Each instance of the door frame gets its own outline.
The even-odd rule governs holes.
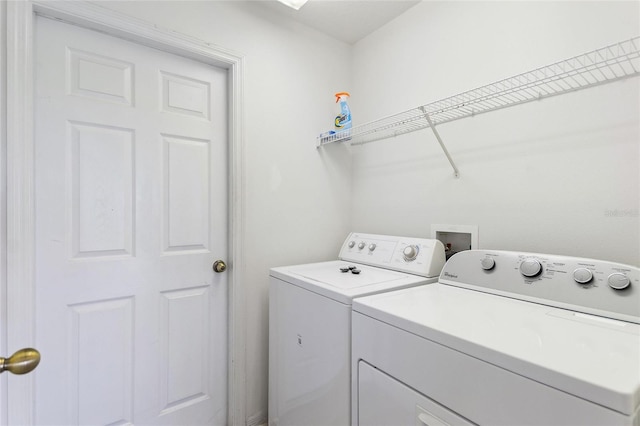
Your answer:
[[[3,325],[0,329],[0,339],[5,341],[0,347],[11,352],[24,347],[32,347],[35,342],[35,270],[34,125],[34,36],[34,16],[40,15],[102,32],[143,45],[219,67],[228,69],[229,106],[228,141],[229,145],[228,230],[228,275],[228,359],[227,424],[246,424],[245,292],[244,288],[245,274],[243,250],[244,232],[244,220],[243,83],[243,57],[239,54],[192,37],[166,29],[159,28],[150,23],[84,1],[64,2],[53,2],[45,0],[6,1],[6,81],[6,131],[4,135],[6,146],[6,200],[0,199],[0,206],[6,206],[6,235],[1,243],[6,253],[6,275],[0,278],[0,295],[5,294],[0,310]],[[7,374],[2,379],[0,407],[0,424],[34,425],[34,376],[15,376]]]

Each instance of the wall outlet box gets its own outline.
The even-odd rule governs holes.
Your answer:
[[[478,249],[478,226],[472,225],[457,225],[431,224],[431,238],[437,239],[443,243],[445,247],[445,253],[447,259],[454,254],[460,251],[474,249]]]

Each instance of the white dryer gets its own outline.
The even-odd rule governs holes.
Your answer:
[[[639,426],[640,419],[640,268],[598,260],[539,254],[481,250],[459,252],[446,263],[437,284],[356,299],[353,305],[353,425],[510,425]]]
[[[324,262],[274,268],[270,270],[269,307],[269,425],[315,426],[344,425],[350,424],[351,342],[351,307],[353,298],[435,282],[445,262],[444,244],[437,240],[351,233],[344,242],[337,260]]]

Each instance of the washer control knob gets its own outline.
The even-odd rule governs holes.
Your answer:
[[[582,284],[586,284],[590,282],[593,278],[593,274],[592,271],[586,268],[579,268],[575,270],[574,269],[573,276],[574,279],[577,283]]]
[[[612,273],[608,278],[608,285],[612,288],[616,290],[622,290],[626,288],[630,285],[630,280],[625,274],[621,273]]]
[[[482,269],[487,271],[492,270],[495,266],[495,261],[493,258],[489,257],[485,257],[485,258],[481,260],[481,267]]]
[[[522,275],[526,277],[534,277],[538,275],[542,272],[542,265],[537,259],[533,258],[528,258],[521,263],[519,268]]]
[[[354,242],[353,240],[348,243],[348,248],[353,248],[355,245],[355,240]]]
[[[368,247],[369,251],[372,252],[376,249],[376,245],[375,243],[371,243]]]
[[[417,258],[419,250],[417,245],[409,245],[408,246],[404,248],[403,253],[404,260],[409,262],[413,261]]]
[[[362,250],[365,246],[366,245],[365,242],[360,242],[358,245],[358,249]]]

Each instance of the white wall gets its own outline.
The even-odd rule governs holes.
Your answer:
[[[442,125],[438,129],[462,175],[456,180],[430,129],[352,149],[353,169],[352,226],[363,232],[429,236],[431,224],[479,225],[479,247],[584,256],[640,265],[639,78],[635,78]],[[353,121],[365,122],[431,102],[626,39],[640,34],[640,2],[423,2],[354,46],[352,105]]]

